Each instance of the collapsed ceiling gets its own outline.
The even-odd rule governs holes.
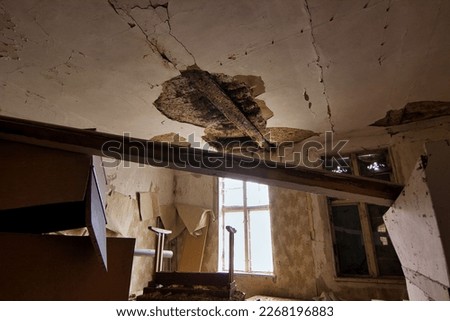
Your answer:
[[[387,112],[417,101],[450,101],[450,2],[439,0],[364,0],[334,1],[288,0],[284,1],[260,0],[237,1],[221,0],[106,0],[90,1],[68,0],[0,0],[0,114],[84,128],[93,128],[118,134],[126,132],[138,137],[147,138],[173,132],[185,137],[194,134],[212,143],[249,136],[259,147],[292,138],[299,140],[329,130],[340,132],[363,128],[383,118]],[[238,86],[251,108],[243,113],[247,121],[240,122],[238,114],[231,114],[221,105],[211,112],[211,105],[203,104],[212,114],[198,114],[198,109],[177,110],[184,119],[177,118],[175,104],[172,110],[167,90],[183,91],[176,83],[200,75],[227,96],[225,102],[243,110],[238,101],[227,93],[227,86]],[[191,91],[201,92],[203,87],[190,86]],[[271,137],[279,137],[269,139],[265,136],[271,128]],[[198,66],[196,73],[187,67]]]

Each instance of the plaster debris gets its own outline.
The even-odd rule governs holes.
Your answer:
[[[310,137],[318,135],[318,134],[312,131],[308,130],[304,130],[295,128],[281,127],[267,127],[267,136],[270,142],[278,146],[284,143],[295,143],[300,142]]]
[[[184,147],[190,147],[191,143],[187,141],[187,139],[174,132],[169,133],[155,136],[150,139],[152,141],[170,143],[168,144]]]
[[[420,101],[416,102],[412,102],[405,105],[402,109],[392,110],[388,111],[385,117],[374,122],[371,126],[378,126],[383,127],[399,125],[433,118],[450,115],[450,102],[436,101]]]

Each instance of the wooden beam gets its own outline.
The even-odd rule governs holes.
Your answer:
[[[266,160],[173,145],[141,139],[93,131],[37,122],[33,121],[0,116],[0,139],[9,140],[75,152],[106,157],[133,162],[209,175],[249,180],[275,186],[346,199],[390,206],[404,188],[400,185],[384,181],[342,174],[336,174],[328,171],[303,167],[287,168],[285,164]]]

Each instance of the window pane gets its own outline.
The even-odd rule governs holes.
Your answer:
[[[351,161],[350,157],[328,157],[324,159],[324,169],[337,173],[352,174]]]
[[[358,155],[358,163],[361,176],[371,177],[385,180],[390,181],[390,176],[391,168],[389,164],[385,153],[371,153],[365,154]]]
[[[259,272],[273,272],[272,248],[271,231],[270,214],[268,210],[260,210],[258,211],[252,211],[249,213],[250,217],[250,230],[251,270]]]
[[[245,271],[245,241],[244,232],[245,234],[244,225],[244,214],[241,210],[241,212],[224,212],[224,227],[230,226],[236,229],[236,232],[234,238],[234,269],[237,271]],[[228,270],[229,266],[229,232],[225,230],[224,233],[224,270]]]
[[[247,190],[247,206],[251,206],[268,205],[269,203],[268,191],[268,187],[267,185],[250,182],[246,182]]]
[[[224,196],[223,205],[226,206],[243,206],[244,202],[243,201],[243,181],[231,179],[224,178],[222,181],[223,185],[223,190]]]
[[[391,241],[382,217],[389,208],[375,205],[368,205],[368,209],[371,222],[372,230],[378,264],[380,275],[394,275],[399,276],[403,275],[400,262]]]
[[[332,206],[332,218],[335,235],[337,262],[340,274],[347,275],[368,275],[368,267],[366,257],[359,216],[358,205],[349,205],[345,206]]]

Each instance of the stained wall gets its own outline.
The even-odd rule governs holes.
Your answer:
[[[339,278],[335,276],[330,228],[327,209],[326,197],[292,190],[270,187],[269,191],[271,205],[274,266],[274,276],[269,276],[240,274],[236,275],[237,286],[249,296],[257,295],[269,295],[302,299],[311,299],[320,295],[324,292],[328,293],[332,292],[341,299],[354,300],[367,300],[371,299],[394,300],[407,299],[406,285],[403,279],[371,279]],[[388,148],[392,157],[395,175],[398,182],[403,183],[409,176],[418,158],[423,152],[423,144],[428,141],[450,139],[450,118],[446,117],[423,122],[399,126],[394,129],[377,128],[335,136],[335,139],[348,139],[342,153],[357,151]],[[207,176],[196,176],[188,175],[177,180],[176,195],[192,195],[189,199],[193,205],[198,205],[216,207],[215,199],[214,178]],[[212,224],[209,236],[202,271],[217,271],[218,252],[217,247],[217,233],[212,233],[219,226],[217,221]]]
[[[156,239],[155,235],[149,231],[148,226],[156,224],[156,217],[144,220],[141,220],[137,199],[137,193],[142,192],[157,192],[160,205],[165,205],[172,204],[174,199],[174,182],[173,171],[168,169],[145,166],[133,163],[122,162],[119,166],[105,167],[110,190],[110,194],[107,199],[107,206],[108,234],[112,236],[123,236],[136,238],[136,243],[135,247],[141,249],[156,249],[155,243]],[[130,289],[130,296],[141,294],[142,290],[152,278],[154,269],[154,261],[153,257],[135,257],[133,261],[132,274]],[[104,159],[104,164],[108,161]]]

